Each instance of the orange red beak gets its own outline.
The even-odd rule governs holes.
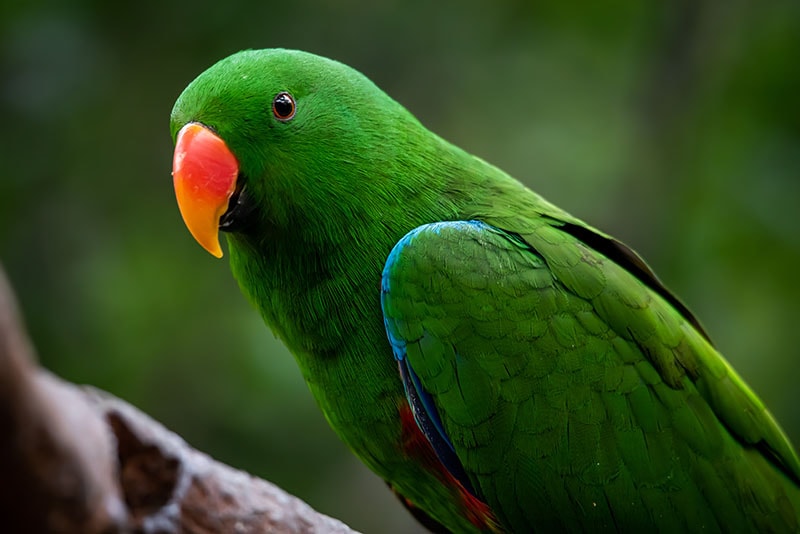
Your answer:
[[[219,220],[228,208],[228,203],[234,192],[239,171],[238,162],[223,140],[208,128],[200,123],[191,122],[185,125],[177,135],[173,161],[173,181],[178,204],[183,220],[192,235],[200,245],[217,258],[223,257],[219,239]]]

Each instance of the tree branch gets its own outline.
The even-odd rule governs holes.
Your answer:
[[[186,442],[132,406],[98,389],[70,384],[37,367],[32,347],[24,333],[9,285],[0,268],[0,475],[0,512],[2,532],[109,533],[139,532],[144,533],[296,533],[353,533],[345,524],[314,511],[311,507],[272,484],[225,465],[190,447]]]

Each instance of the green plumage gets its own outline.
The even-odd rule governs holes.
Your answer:
[[[663,299],[619,266],[560,229],[541,219],[520,222],[508,231],[445,227],[415,236],[403,249],[389,274],[390,297],[384,307],[387,318],[402,318],[395,332],[408,342],[407,359],[436,401],[448,435],[490,506],[512,531],[524,532],[534,526],[555,531],[639,531],[646,525],[672,532],[703,531],[796,531],[799,468],[796,456],[766,410],[700,334]],[[450,252],[445,266],[441,256],[443,250]]]
[[[221,61],[192,82],[175,104],[171,124],[173,135],[187,122],[199,121],[217,132],[239,161],[243,197],[254,209],[228,240],[233,275],[269,325],[294,354],[312,392],[332,427],[363,461],[414,506],[453,531],[540,531],[797,532],[800,510],[800,461],[770,414],[712,346],[696,320],[629,249],[550,204],[496,168],[438,138],[358,72],[338,63],[298,51],[246,51]],[[435,459],[420,454],[401,418],[408,405],[395,357],[404,358],[430,399],[476,498],[489,508],[477,508]],[[296,115],[289,122],[277,121],[270,110],[273,97],[287,90],[296,100]]]

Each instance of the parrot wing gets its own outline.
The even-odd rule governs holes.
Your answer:
[[[428,224],[411,231],[391,251],[383,272],[381,291],[386,329],[417,425],[428,438],[444,466],[514,531],[530,530],[532,525],[571,530],[636,530],[651,524],[666,531],[737,530],[748,524],[760,530],[796,530],[799,501],[800,462],[791,445],[765,407],[710,344],[689,312],[654,287],[649,269],[635,256],[627,270],[557,222],[540,217],[518,233],[479,221],[456,221]]]

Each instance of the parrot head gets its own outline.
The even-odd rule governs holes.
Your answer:
[[[244,232],[255,226],[260,237],[277,231],[300,232],[305,228],[319,227],[319,221],[340,217],[342,221],[365,219],[365,212],[379,213],[379,204],[395,204],[404,182],[381,168],[381,160],[397,162],[395,155],[411,130],[422,129],[414,117],[360,73],[335,61],[299,51],[277,49],[240,52],[218,62],[193,81],[178,98],[171,115],[171,131],[174,142],[173,179],[177,200],[184,222],[199,244],[217,258],[222,256],[218,232]],[[364,198],[375,201],[366,207]]]

